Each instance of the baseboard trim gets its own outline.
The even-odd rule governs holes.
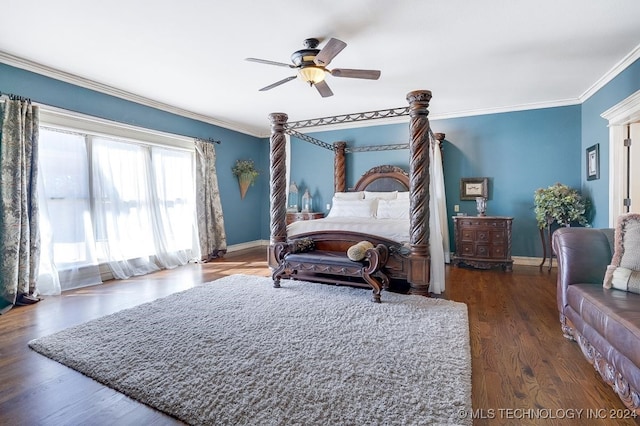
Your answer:
[[[514,265],[527,266],[540,266],[544,258],[534,257],[512,256],[513,262],[514,260]],[[543,266],[548,267],[548,259]],[[553,267],[556,266],[554,261]]]
[[[269,240],[256,240],[227,246],[227,253],[232,253],[237,251],[255,248],[260,247],[265,247],[269,245]]]

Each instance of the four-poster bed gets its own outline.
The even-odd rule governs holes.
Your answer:
[[[367,281],[353,281],[348,277],[341,279],[337,271],[330,271],[334,278],[328,277],[322,273],[326,268],[313,264],[313,256],[306,256],[306,264],[293,268],[291,262],[285,262],[285,257],[297,251],[297,245],[301,239],[313,241],[314,249],[321,252],[344,253],[353,245],[363,240],[370,241],[374,247],[384,246],[388,254],[377,270],[371,273],[386,285],[388,280],[408,283],[408,293],[428,296],[430,275],[429,236],[429,167],[430,129],[428,117],[428,108],[431,97],[431,91],[422,90],[410,92],[407,96],[409,106],[406,112],[410,117],[409,172],[393,166],[382,166],[374,168],[365,173],[356,184],[352,191],[373,191],[377,192],[398,191],[407,194],[409,209],[408,244],[363,232],[331,230],[321,230],[298,234],[294,238],[287,235],[286,214],[286,133],[300,134],[287,128],[288,116],[284,113],[270,113],[271,126],[270,151],[270,242],[267,261],[274,272],[274,286],[279,286],[280,278],[297,278],[313,281],[373,285]],[[335,154],[334,167],[334,188],[336,193],[346,192],[345,150],[347,145],[343,142],[337,142],[331,147]]]

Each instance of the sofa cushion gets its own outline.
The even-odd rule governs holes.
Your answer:
[[[615,234],[615,238],[614,255],[610,264],[607,268],[603,282],[604,288],[614,288],[620,290],[629,291],[635,293],[640,293],[640,214],[632,213],[621,215],[618,219]]]
[[[640,365],[640,309],[640,295],[632,293],[617,291],[613,289],[605,289],[600,286],[591,284],[575,284],[568,287],[567,292],[567,301],[569,306],[580,315],[583,321],[591,327],[612,346],[624,355],[636,365]]]

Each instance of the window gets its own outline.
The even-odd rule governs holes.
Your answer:
[[[182,265],[197,256],[197,228],[195,223],[194,152],[191,140],[188,146],[172,146],[154,141],[153,135],[146,131],[132,132],[137,136],[145,139],[121,138],[122,128],[113,124],[113,136],[105,133],[110,124],[101,121],[99,132],[92,133],[84,120],[76,120],[77,128],[49,126],[46,121],[41,120],[39,152],[41,220],[50,237],[51,258],[57,270],[67,274],[61,280],[62,289],[95,283],[98,278],[88,280],[75,278],[69,271],[97,270],[96,265],[106,263],[115,278],[124,278]]]

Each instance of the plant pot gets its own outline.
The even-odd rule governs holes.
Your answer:
[[[245,199],[244,198],[248,189],[252,182],[253,178],[251,174],[247,173],[245,174],[241,174],[238,178],[240,188],[241,198],[241,199]]]

